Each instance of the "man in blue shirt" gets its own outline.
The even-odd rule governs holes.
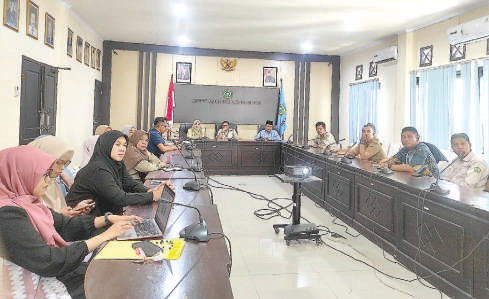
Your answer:
[[[277,131],[273,129],[273,121],[269,120],[266,121],[265,129],[260,131],[254,138],[255,141],[261,140],[268,141],[280,141],[281,139]]]
[[[165,141],[162,137],[162,134],[166,133],[168,125],[165,117],[157,117],[154,121],[154,127],[149,132],[149,139],[147,149],[151,152],[158,157],[162,154],[167,151],[175,150],[177,149],[175,145],[165,145]]]
[[[439,172],[434,156],[425,144],[419,142],[420,136],[415,127],[406,127],[402,129],[401,140],[403,147],[400,151],[390,158],[380,161],[379,167],[385,166],[396,171],[403,171],[413,173],[426,165],[426,168],[422,174],[428,176],[432,176],[437,177]]]

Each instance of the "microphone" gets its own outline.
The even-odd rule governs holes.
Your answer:
[[[312,138],[305,141],[306,142],[302,147],[307,150],[308,149],[310,148],[310,145],[307,143],[316,139],[315,138]]]
[[[184,148],[185,151],[181,151],[182,156],[186,159],[193,159],[193,155],[191,151],[193,147],[190,141],[183,141],[182,144]]]
[[[293,134],[290,134],[286,142],[288,144],[294,143],[290,140],[293,136]]]
[[[187,160],[183,154],[181,149],[177,147],[178,151],[179,151],[183,158],[183,159],[187,165],[188,168],[187,169],[191,171],[195,179],[184,184],[183,189],[193,191],[199,191],[201,188],[200,184],[197,178],[195,171],[195,167],[191,167]],[[193,160],[193,155],[191,152],[191,156]]]
[[[333,142],[325,146],[325,148],[323,152],[324,155],[329,156],[331,155],[331,152],[329,148],[330,146],[336,144],[336,140],[335,142]],[[340,142],[346,140],[346,138],[345,138],[338,140],[338,142]]]
[[[443,172],[444,172],[457,161],[463,159],[465,156],[466,155],[465,152],[461,152],[457,157],[444,168],[439,172],[440,177]]]
[[[207,226],[205,221],[203,218],[199,209],[193,206],[168,201],[160,199],[160,202],[181,206],[194,209],[198,212],[199,217],[199,221],[186,227],[179,232],[180,237],[186,240],[193,240],[201,242],[205,242],[209,241],[209,236]]]
[[[337,143],[335,142],[333,142],[325,146],[325,148],[323,152],[323,154],[327,156],[331,156],[332,153],[330,149],[328,148],[332,145]]]
[[[432,192],[442,195],[448,195],[450,191],[439,186],[439,181],[442,173],[444,172],[450,167],[457,161],[463,159],[464,156],[465,158],[465,152],[461,152],[457,157],[444,168],[439,172],[436,178],[436,181],[430,185],[429,191]]]

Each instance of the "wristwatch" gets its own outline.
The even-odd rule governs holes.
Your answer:
[[[109,216],[114,214],[110,213],[112,212],[106,212],[104,215],[106,225],[110,225],[112,224],[109,219]]]

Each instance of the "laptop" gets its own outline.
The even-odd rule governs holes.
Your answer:
[[[152,218],[143,218],[141,223],[136,223],[131,231],[128,232],[117,237],[117,240],[134,240],[150,238],[161,238],[163,235],[166,228],[167,224],[172,208],[172,204],[175,198],[175,192],[167,185],[165,185],[162,193],[161,200],[158,201],[158,206],[156,212]]]

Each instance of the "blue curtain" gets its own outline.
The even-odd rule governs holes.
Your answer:
[[[484,60],[483,67],[483,80],[481,83],[485,88],[487,97],[483,99],[486,104],[489,100],[489,60]],[[489,153],[489,143],[488,139],[489,134],[488,129],[486,126],[485,130],[481,130],[481,143],[483,146],[483,154],[485,154],[488,162],[489,162],[489,156],[488,151]],[[488,111],[480,112],[489,115],[489,105],[486,105]]]
[[[417,81],[416,83],[417,73],[415,72],[411,72],[410,77],[410,114],[411,126],[417,127],[416,117],[416,113],[417,95]]]
[[[473,62],[472,67],[467,62],[466,72],[471,71],[468,75],[464,76],[462,72],[462,80],[471,82],[464,82],[462,90],[463,94],[462,98],[465,109],[463,119],[464,126],[463,131],[469,135],[472,145],[472,149],[475,153],[480,154],[481,150],[482,139],[481,132],[480,93],[478,73],[478,66],[477,62]]]
[[[434,144],[443,149],[450,149],[449,141],[450,131],[449,112],[451,107],[450,104],[454,102],[455,90],[456,66],[452,65],[445,67],[419,72],[418,96],[411,97],[411,107],[415,107],[411,114],[411,124],[416,126],[421,135],[422,139]],[[417,80],[412,75],[411,80]]]
[[[377,125],[377,100],[379,85],[379,80],[375,80],[349,86],[350,87],[349,114],[349,140],[350,144],[356,142],[360,139],[361,131],[361,127],[365,124],[370,122]]]

